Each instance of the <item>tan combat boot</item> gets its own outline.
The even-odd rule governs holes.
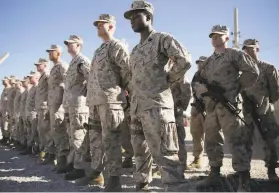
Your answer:
[[[269,181],[274,182],[279,182],[279,178],[276,173],[275,168],[276,167],[268,167],[268,177]]]
[[[201,163],[199,162],[201,162],[200,158],[194,158],[194,161],[187,167],[190,169],[201,169]]]
[[[197,182],[196,186],[199,188],[203,187],[216,186],[220,185],[222,183],[221,178],[220,171],[220,167],[211,167],[211,169],[208,177],[205,178],[205,179],[198,182]]]
[[[81,186],[92,185],[96,185],[103,186],[104,184],[104,179],[102,173],[94,170],[91,171],[86,175],[87,176],[76,180],[75,183],[76,185]]]
[[[250,172],[248,171],[244,171],[242,172],[238,172],[239,179],[239,183],[238,187],[237,192],[250,192]]]
[[[120,177],[118,176],[110,176],[108,182],[108,183],[105,188],[104,191],[105,192],[120,192],[122,191],[122,187],[120,181]]]

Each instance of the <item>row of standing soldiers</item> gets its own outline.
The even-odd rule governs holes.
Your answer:
[[[191,66],[191,57],[187,50],[172,35],[157,32],[152,28],[154,9],[152,5],[146,1],[134,1],[129,11],[125,12],[124,17],[130,21],[133,31],[141,34],[141,41],[129,54],[126,47],[118,40],[113,37],[116,24],[115,18],[108,14],[102,14],[94,23],[103,42],[96,51],[91,62],[81,53],[83,42],[81,37],[74,35],[64,42],[72,59],[69,65],[61,61],[62,47],[53,44],[47,51],[54,65],[49,73],[47,72],[48,60],[40,58],[35,64],[39,73],[33,71],[21,81],[5,77],[3,81],[5,87],[1,99],[2,129],[5,143],[9,140],[24,148],[23,154],[46,152],[43,163],[52,162],[57,157],[57,173],[66,173],[65,180],[76,180],[76,184],[104,184],[103,172],[105,167],[108,173],[108,181],[104,191],[121,191],[120,177],[122,172],[122,167],[131,166],[134,156],[136,168],[134,175],[137,191],[147,191],[152,178],[152,163],[157,164],[161,174],[162,183],[166,186],[166,191],[186,191],[189,187],[184,178],[184,170],[187,169],[185,143],[185,133],[183,121],[183,113],[187,108],[191,95],[191,90],[185,76],[186,72]],[[243,51],[227,48],[229,34],[227,26],[215,25],[210,34],[215,51],[210,57],[201,57],[196,62],[199,68],[192,81],[194,101],[191,113],[191,132],[193,136],[195,161],[190,166],[198,165],[203,149],[202,141],[205,132],[205,143],[211,169],[208,178],[197,183],[197,186],[212,186],[221,183],[220,169],[224,154],[222,149],[223,139],[220,133],[221,129],[232,153],[232,165],[239,178],[238,191],[249,191],[250,165],[252,154],[252,136],[255,128],[260,128],[266,143],[266,164],[270,180],[279,180],[274,170],[278,166],[275,142],[279,130],[273,115],[273,103],[279,99],[278,73],[274,67],[258,59],[259,41],[249,39],[244,42]],[[90,151],[91,169],[85,172],[86,159]],[[237,111],[237,105],[243,105],[244,120]],[[122,159],[121,145],[126,152],[123,164]],[[242,103],[238,102],[241,95]]]

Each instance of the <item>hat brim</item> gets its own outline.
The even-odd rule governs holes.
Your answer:
[[[73,43],[78,43],[76,41],[72,40],[66,40],[65,39],[64,44],[67,45],[70,43],[70,44]]]
[[[146,9],[131,9],[133,10],[126,11],[124,14],[124,18],[128,19],[129,21],[131,16],[134,12],[138,11],[142,11],[146,10],[147,11]]]
[[[199,62],[204,62],[204,60],[196,60],[196,64]]]
[[[243,51],[245,48],[245,47],[249,47],[253,48],[254,47],[258,47],[255,45],[244,45],[242,48]]]
[[[214,32],[209,34],[209,38],[213,38],[211,37],[215,34],[224,35],[228,35],[226,33],[222,32]]]
[[[44,63],[34,63],[35,66],[42,65]]]
[[[57,49],[47,49],[46,52],[56,51],[55,50]]]
[[[108,23],[111,21],[105,20],[97,20],[92,23],[94,24],[92,25],[97,26],[99,22],[103,22]]]

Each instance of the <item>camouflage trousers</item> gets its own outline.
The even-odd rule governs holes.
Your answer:
[[[8,123],[7,114],[6,112],[2,112],[2,115],[1,120],[2,118],[1,122],[1,126],[2,136],[6,138],[9,137],[8,127]]]
[[[26,118],[23,116],[20,117],[20,123],[21,121],[20,125],[22,125],[22,128],[20,132],[19,133],[19,140],[21,144],[25,144],[27,141],[27,133],[26,122]]]
[[[109,176],[120,176],[121,174],[122,165],[121,142],[121,129],[120,125],[121,125],[124,119],[124,113],[123,108],[121,104],[104,104],[96,106],[90,108],[89,134],[90,143],[90,147],[92,155],[91,169],[98,171],[103,171],[104,167],[104,161],[106,164],[106,166]]]
[[[178,155],[181,167],[184,173],[184,170],[186,170],[187,162],[187,151],[185,142],[186,134],[184,126],[183,111],[184,110],[175,109],[175,116],[177,132],[179,148]]]
[[[257,115],[258,113],[261,120],[262,129],[263,128],[267,129],[266,130],[266,141],[264,141],[264,145],[265,159],[264,159],[266,167],[272,166],[271,167],[276,165],[278,158],[277,153],[276,140],[279,135],[279,127],[276,122],[273,109],[273,104],[264,104],[264,107],[259,107],[257,110]],[[249,156],[250,160],[251,160],[253,152],[252,150],[253,142],[253,137],[256,129],[258,129],[254,123],[251,114],[244,107],[244,117],[246,121],[249,125],[253,125],[253,127],[247,128],[249,137],[247,143],[247,152]]]
[[[67,156],[69,153],[69,137],[67,132],[66,123],[64,120],[64,112],[58,112],[58,109],[50,106],[49,108],[50,114],[51,137],[53,138],[54,144],[52,143],[48,144],[49,148],[55,148],[53,147],[55,143],[55,145],[57,156]]]
[[[120,124],[121,134],[121,139],[122,147],[125,151],[123,155],[126,158],[132,158],[134,155],[133,148],[131,142],[130,126],[129,123],[128,119],[125,115],[125,117],[121,125]]]
[[[15,126],[15,133],[16,137],[15,137],[16,139],[14,140],[21,141],[21,137],[24,132],[23,129],[24,131],[24,124],[21,116],[19,116],[16,121]]]
[[[192,136],[193,148],[193,156],[196,158],[201,158],[199,157],[203,154],[204,148],[204,132],[205,134],[204,127],[204,118],[202,114],[200,113],[199,113],[196,115],[195,116],[191,115],[190,130]]]
[[[38,115],[38,123],[37,128],[39,136],[39,147],[41,151],[45,151],[49,153],[54,153],[50,148],[49,150],[47,144],[53,143],[52,142],[52,138],[50,134],[50,121],[49,114],[48,110],[39,110],[37,111]]]
[[[158,165],[162,175],[162,183],[167,184],[175,183],[180,181],[183,174],[178,171],[180,164],[178,156],[178,141],[176,125],[175,120],[174,113],[173,109],[158,108],[154,108],[140,112],[136,112],[135,114],[131,114],[131,139],[134,152],[136,167],[136,171],[134,174],[135,181],[138,183],[147,183],[151,182],[152,178],[152,166],[153,158],[157,165]]]
[[[215,108],[208,108],[207,105],[211,103],[205,103],[206,107],[206,118],[204,123],[205,129],[205,146],[209,161],[209,165],[212,167],[221,167],[223,158],[224,157],[223,148],[224,141],[220,133],[221,128],[223,130],[224,137],[228,144],[232,155],[232,166],[235,171],[245,171],[250,170],[250,162],[248,154],[247,155],[246,144],[248,139],[247,130],[242,122],[231,113],[220,103],[215,104]]]
[[[27,141],[27,146],[30,147],[35,144],[38,145],[39,145],[39,139],[37,127],[38,123],[37,114],[36,112],[30,112],[30,113],[27,117],[26,123],[27,137],[26,135]]]
[[[88,111],[89,111],[88,107],[84,106],[80,107],[69,107],[69,126],[70,126],[68,131],[69,137],[70,152],[67,159],[68,159],[68,163],[73,163],[75,169],[84,169],[85,165],[85,160],[84,160],[87,153],[88,147],[88,136],[87,131],[84,127],[84,123],[87,123],[89,115]]]

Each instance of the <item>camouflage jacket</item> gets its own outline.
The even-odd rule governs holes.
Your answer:
[[[190,55],[182,45],[170,35],[163,33],[152,31],[148,38],[143,42],[134,47],[130,57],[131,81],[132,96],[131,97],[131,113],[138,111],[139,112],[149,109],[162,107],[169,108],[174,108],[174,104],[172,95],[170,85],[180,78],[184,76],[185,72],[191,67],[191,59]],[[173,64],[169,71],[165,71],[165,67],[170,65]]]
[[[28,93],[30,89],[31,88],[26,88],[24,92],[22,93],[20,103],[20,116],[22,117],[26,117],[25,112],[25,107],[26,101],[28,94]]]
[[[33,85],[30,89],[27,95],[25,107],[25,116],[31,115],[30,114],[31,112],[35,112],[35,100],[37,88],[37,85]]]
[[[38,83],[37,88],[35,99],[35,105],[36,111],[43,110],[43,109],[47,109],[48,90],[48,82],[49,74],[45,72],[41,76]]]
[[[174,105],[175,109],[178,108],[182,109],[182,110],[186,111],[186,110],[188,106],[192,95],[191,86],[185,74],[185,76],[180,79],[179,80],[179,81],[173,83],[171,86],[172,95],[174,100]]]
[[[48,106],[52,108],[58,109],[62,104],[63,100],[64,88],[65,88],[64,81],[68,67],[68,64],[67,64],[63,62],[58,62],[60,63],[55,64],[51,70],[50,73],[48,80]]]
[[[256,81],[259,74],[259,70],[257,66],[251,57],[245,53],[243,51],[229,48],[224,53],[218,55],[214,53],[205,61],[201,70],[201,76],[205,78],[210,83],[215,82],[219,86],[226,90],[223,94],[227,99],[233,103],[237,102],[237,98],[241,90],[248,87],[252,86],[255,81]],[[203,97],[205,98],[210,99],[207,97]],[[240,76],[240,71],[242,73]]]
[[[14,114],[14,118],[19,118],[20,114],[20,103],[22,95],[23,91],[24,93],[24,88],[20,88],[22,89],[18,89],[17,88],[16,93],[14,100],[14,111],[13,109]]]
[[[130,78],[129,67],[129,54],[126,48],[119,40],[114,39],[105,43],[104,43],[96,50],[92,61],[91,66],[87,88],[87,105],[91,106],[103,104],[108,103],[126,103],[126,99],[125,97],[124,90],[127,86]]]
[[[6,113],[7,112],[7,108],[8,94],[9,88],[4,88],[1,95],[1,111],[2,113]]]
[[[86,90],[86,81],[87,81],[90,69],[90,63],[89,59],[85,56],[81,54],[80,54],[73,58],[70,64],[66,75],[65,82],[65,88],[63,100],[63,104],[64,108],[71,107],[81,107],[86,105],[86,99],[84,91]]]
[[[7,95],[8,99],[7,104],[7,108],[8,114],[12,117],[13,117],[14,105],[14,100],[16,93],[16,88],[12,87],[14,88],[10,88],[8,92],[8,97]]]

